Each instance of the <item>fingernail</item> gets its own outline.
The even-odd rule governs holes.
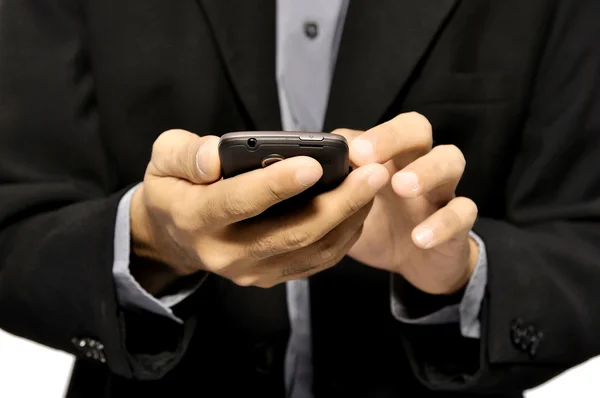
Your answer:
[[[415,173],[411,172],[401,172],[395,175],[396,185],[402,189],[408,191],[416,191],[418,188],[418,178]]]
[[[415,235],[415,239],[419,244],[421,246],[424,248],[428,247],[432,242],[434,238],[434,235],[432,230],[428,228],[422,228],[416,229]]]
[[[201,145],[201,146],[198,150],[196,157],[196,166],[199,172],[202,177],[208,177],[210,172],[211,160],[211,155],[212,151],[210,149],[210,141],[208,141]]]
[[[356,156],[357,156],[362,160],[366,162],[370,160],[373,155],[374,150],[373,148],[373,144],[367,140],[358,138],[353,140],[351,144],[352,150]]]
[[[388,175],[382,170],[375,170],[370,173],[370,175],[368,178],[368,183],[373,189],[377,191],[385,185],[388,181]]]
[[[318,167],[312,166],[308,166],[300,169],[296,171],[296,179],[299,184],[305,187],[311,186],[317,182],[321,178],[322,174],[322,170]]]

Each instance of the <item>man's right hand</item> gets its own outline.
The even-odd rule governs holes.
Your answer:
[[[220,275],[242,286],[270,287],[288,280],[304,278],[334,265],[347,253],[360,236],[363,224],[377,191],[387,183],[390,175],[382,165],[370,164],[354,170],[339,187],[316,197],[305,206],[278,218],[256,217],[275,204],[297,195],[316,183],[322,175],[322,168],[316,160],[308,157],[295,157],[228,179],[221,179],[217,136],[200,136],[181,130],[171,130],[164,133],[155,141],[143,183],[133,196],[131,204],[131,220],[132,248],[136,255],[166,265],[162,272],[141,269],[138,281],[150,292],[156,294],[178,278],[203,271]]]

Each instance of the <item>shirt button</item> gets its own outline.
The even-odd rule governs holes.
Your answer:
[[[315,22],[306,22],[304,25],[304,32],[307,37],[311,39],[315,39],[318,35],[318,24]]]

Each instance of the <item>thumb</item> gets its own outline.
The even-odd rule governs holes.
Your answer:
[[[200,136],[184,130],[168,130],[158,137],[153,146],[151,158],[147,173],[159,177],[172,177],[184,179],[195,184],[210,184],[220,179],[220,162],[218,154],[218,146],[219,138],[215,136]]]

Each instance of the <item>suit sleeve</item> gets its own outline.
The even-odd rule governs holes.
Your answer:
[[[488,258],[488,282],[481,314],[481,341],[462,338],[458,325],[406,326],[405,345],[417,377],[431,389],[446,391],[515,392],[531,388],[600,353],[600,192],[600,23],[600,2],[590,1],[557,1],[551,28],[540,59],[520,143],[506,193],[504,219],[480,218],[473,229],[485,241]]]
[[[195,323],[191,316],[181,325],[158,315],[128,312],[118,306],[112,272],[115,225],[118,203],[131,186],[122,186],[104,142],[94,98],[94,83],[86,55],[85,32],[80,10],[69,0],[21,0],[0,2],[0,328],[14,334],[83,358],[90,357],[106,363],[111,372],[127,377],[158,378],[175,365],[185,350]],[[144,334],[144,327],[152,327],[155,340],[145,345],[135,334]]]

